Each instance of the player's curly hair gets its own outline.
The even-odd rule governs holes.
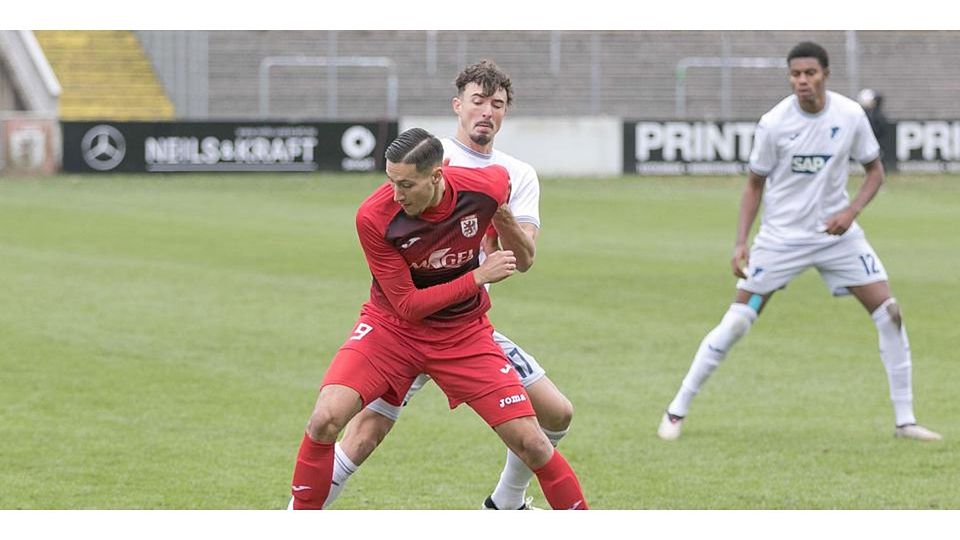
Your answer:
[[[472,82],[481,86],[484,98],[493,95],[500,87],[507,93],[507,106],[511,105],[513,101],[513,92],[510,77],[491,60],[484,59],[477,63],[466,67],[458,76],[454,82],[458,91],[458,95],[462,98],[466,86]]]
[[[388,161],[395,163],[414,164],[418,173],[423,174],[429,172],[432,168],[440,165],[443,158],[443,146],[437,138],[427,131],[421,128],[411,128],[400,134],[386,149],[385,156]]]
[[[825,69],[829,67],[829,59],[826,50],[821,46],[813,42],[807,41],[799,43],[791,49],[788,55],[787,60],[788,65],[795,58],[815,58],[819,61],[821,68]]]

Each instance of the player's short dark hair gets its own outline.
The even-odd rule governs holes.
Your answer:
[[[462,96],[466,86],[472,82],[480,86],[484,97],[488,97],[494,94],[498,89],[503,88],[507,95],[507,106],[511,105],[513,100],[513,92],[510,77],[491,60],[484,59],[477,63],[466,67],[458,76],[455,81],[459,96]]]
[[[443,157],[443,147],[441,142],[434,136],[422,128],[411,128],[400,134],[387,148],[385,154],[386,159],[393,163],[414,164],[418,173],[422,174],[441,164]]]
[[[795,58],[815,58],[819,61],[821,68],[825,69],[829,67],[829,59],[826,50],[821,46],[813,42],[807,41],[799,43],[791,49],[787,57],[787,61],[788,65]]]

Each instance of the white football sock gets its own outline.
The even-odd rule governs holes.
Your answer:
[[[718,326],[713,329],[702,341],[689,370],[683,381],[677,394],[666,410],[670,413],[679,416],[686,416],[693,398],[698,394],[702,386],[725,357],[730,349],[742,336],[746,334],[757,317],[757,312],[746,304],[732,303]]]
[[[916,423],[913,407],[912,384],[911,380],[912,364],[910,348],[905,326],[899,314],[899,309],[894,298],[889,298],[870,315],[878,329],[880,356],[887,372],[890,394],[894,409],[896,426]]]
[[[350,477],[358,468],[351,460],[342,449],[340,443],[336,442],[334,452],[334,469],[330,491],[324,505],[324,509],[328,508],[337,498],[343,490],[347,481]]]
[[[508,449],[506,463],[498,483],[491,496],[494,503],[499,509],[518,509],[525,503],[525,494],[533,475],[532,471],[518,456]],[[555,448],[566,434],[567,430],[557,432],[541,428]]]

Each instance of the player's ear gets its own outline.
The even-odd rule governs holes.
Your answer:
[[[433,171],[431,179],[433,183],[437,183],[441,180],[443,179],[443,175],[442,170],[440,166],[437,166]]]
[[[824,68],[823,69],[824,75],[824,79],[825,79],[829,76],[830,72],[830,68],[828,67]]]
[[[459,115],[462,104],[460,97],[457,95],[452,98],[452,108],[456,115]]]

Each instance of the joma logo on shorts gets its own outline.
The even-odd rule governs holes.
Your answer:
[[[792,159],[792,165],[791,169],[793,173],[814,174],[822,170],[832,156],[830,155],[794,155]]]
[[[522,394],[518,395],[514,395],[503,398],[499,400],[499,404],[500,408],[504,408],[505,406],[527,401],[526,395]]]

